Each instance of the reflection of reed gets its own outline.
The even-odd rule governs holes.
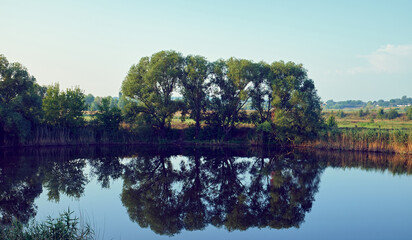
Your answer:
[[[373,170],[388,171],[394,174],[408,174],[408,175],[412,173],[412,160],[410,155],[398,154],[368,153],[364,152],[336,151],[315,151],[305,151],[310,153],[313,157],[327,166],[338,168],[360,168],[366,170]]]

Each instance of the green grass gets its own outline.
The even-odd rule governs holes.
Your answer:
[[[337,119],[338,127],[341,128],[356,128],[378,129],[395,129],[412,130],[412,121],[389,120],[374,120],[372,123],[371,120],[355,119],[348,119],[342,118],[344,119]]]

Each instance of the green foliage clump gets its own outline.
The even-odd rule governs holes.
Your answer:
[[[321,114],[321,108],[320,99],[317,94],[313,81],[307,77],[307,73],[301,64],[296,64],[292,62],[285,63],[281,61],[271,64],[271,77],[273,92],[273,98],[272,105],[274,109],[274,116],[273,121],[279,132],[275,131],[275,135],[282,137],[281,141],[293,142],[298,143],[305,139],[312,139],[316,137],[318,132],[322,129],[324,123]]]
[[[68,240],[84,240],[95,239],[93,231],[87,223],[85,227],[79,227],[79,219],[75,217],[72,217],[72,213],[74,213],[69,211],[62,213],[59,217],[55,219],[48,217],[46,221],[38,223],[33,221],[32,223],[26,226],[21,223],[17,221],[13,222],[11,226],[0,226],[0,238],[6,240],[52,240],[59,240],[63,239]]]
[[[337,126],[338,126],[334,115],[330,115],[326,122],[326,125],[330,128],[337,128]]]
[[[406,115],[409,120],[412,120],[412,106],[409,106],[405,108]]]
[[[56,126],[73,128],[83,126],[84,124],[83,112],[86,108],[85,100],[85,96],[83,92],[80,88],[76,87],[65,91],[60,91],[59,83],[48,87],[44,98],[43,99],[43,109],[45,116],[45,122],[52,126]]]
[[[36,79],[30,75],[25,67],[18,63],[9,63],[7,59],[2,55],[0,55],[0,145],[2,144],[5,136],[10,139],[10,138],[17,142],[26,140],[35,125],[39,124],[43,115],[41,105],[42,104],[41,99],[45,89],[41,87],[36,83]]]
[[[390,119],[394,119],[398,117],[399,115],[398,111],[395,109],[391,109],[387,112],[386,117],[386,118],[392,120]]]
[[[132,109],[142,115],[146,115],[144,119],[146,123],[162,131],[169,125],[174,113],[179,109],[179,105],[171,98],[176,86],[183,75],[184,60],[180,53],[173,51],[162,51],[152,55],[151,57],[142,57],[138,64],[132,66],[122,84],[122,93],[127,97],[137,100],[138,106]]]

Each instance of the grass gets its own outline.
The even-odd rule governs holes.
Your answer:
[[[397,119],[391,120],[376,120],[376,119],[372,121],[371,120],[359,119],[348,119],[342,118],[344,119],[336,119],[339,128],[357,128],[378,129],[396,129],[401,130],[399,129],[408,130],[412,130],[412,121],[405,121]]]
[[[32,222],[26,225],[21,223],[22,222],[14,221],[10,226],[0,226],[0,239],[9,240],[58,240],[62,239],[71,240],[84,240],[95,239],[93,231],[88,224],[82,227],[79,223],[79,219],[75,217],[72,217],[73,212],[68,210],[55,219],[49,217],[43,222]]]

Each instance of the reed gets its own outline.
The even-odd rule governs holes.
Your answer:
[[[365,129],[335,129],[322,132],[316,140],[307,142],[302,145],[306,146],[324,149],[351,150],[355,151],[376,152],[401,153],[406,154],[412,154],[412,131],[408,130],[387,130]]]
[[[75,217],[71,217],[73,212],[68,211],[63,213],[56,219],[49,217],[43,222],[33,222],[27,225],[23,224],[19,221],[15,221],[9,226],[0,226],[0,238],[6,240],[15,240],[38,239],[46,239],[55,240],[59,239],[74,240],[89,240],[96,239],[93,231],[88,224],[81,226],[79,219]]]

